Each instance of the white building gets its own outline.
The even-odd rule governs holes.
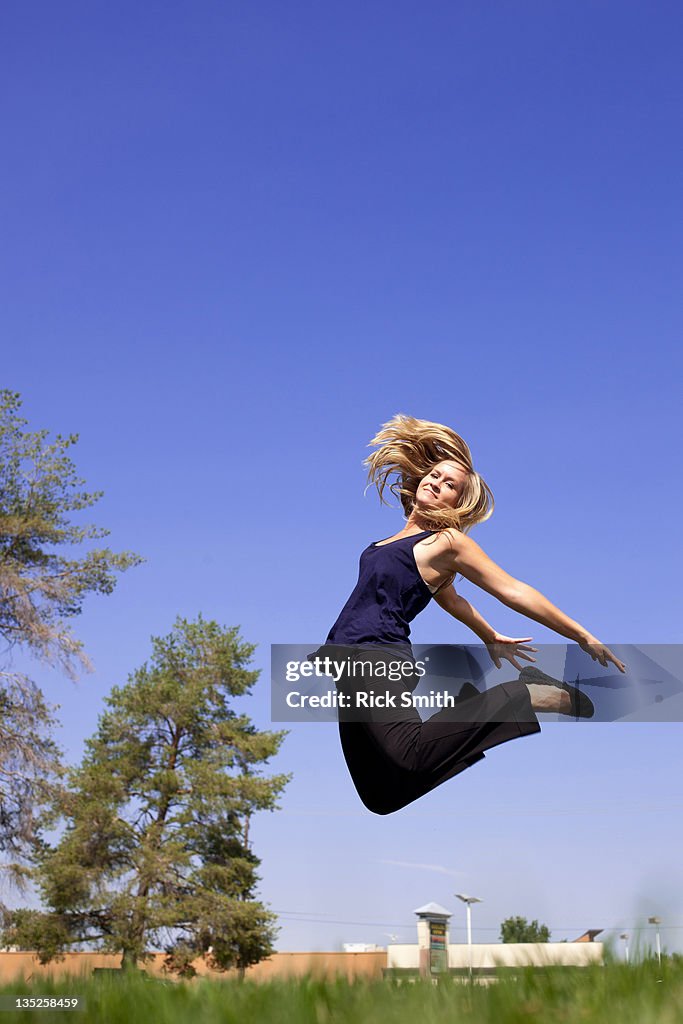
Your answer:
[[[467,974],[471,971],[479,975],[494,975],[499,968],[543,967],[553,965],[580,967],[603,963],[603,944],[592,940],[600,931],[594,930],[587,932],[576,941],[568,942],[450,944],[448,926],[451,915],[448,910],[435,903],[430,903],[416,910],[418,939],[417,944],[392,944],[387,946],[387,972],[392,973],[421,974],[425,976],[435,975],[442,971]]]

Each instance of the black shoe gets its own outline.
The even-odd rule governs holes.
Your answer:
[[[564,690],[569,694],[571,702],[571,715],[577,718],[591,719],[594,715],[595,709],[593,703],[587,695],[575,687],[554,678],[529,665],[520,672],[519,678],[522,682],[553,685]]]

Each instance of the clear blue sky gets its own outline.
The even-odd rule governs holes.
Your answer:
[[[148,559],[109,598],[92,599],[77,626],[97,669],[77,685],[37,669],[50,698],[62,704],[62,744],[74,760],[94,728],[107,691],[149,656],[149,635],[168,633],[177,614],[212,616],[259,645],[254,664],[264,671],[248,706],[258,725],[269,727],[269,644],[321,642],[355,581],[359,551],[400,529],[402,517],[363,493],[365,446],[380,424],[399,411],[450,424],[466,438],[497,500],[496,514],[473,535],[504,568],[531,583],[607,643],[680,643],[680,426],[681,5],[630,3],[301,3],[286,3],[7,3],[1,17],[2,122],[0,315],[4,386],[20,391],[31,426],[82,435],[74,457],[91,487],[106,491],[95,518],[112,529],[111,546],[136,550]],[[626,929],[659,912],[668,948],[683,948],[681,785],[683,725],[548,725],[541,734],[491,752],[486,761],[404,811],[385,819],[364,811],[347,776],[333,725],[294,725],[273,768],[295,772],[281,811],[254,824],[255,851],[263,858],[261,895],[281,916],[280,949],[330,949],[345,941],[414,940],[413,908],[433,899],[456,911],[452,940],[464,940],[464,917],[452,894],[463,889],[486,899],[474,915],[474,940],[496,939],[500,920],[514,913],[545,921],[558,939],[595,927]],[[557,638],[467,585],[461,589],[500,630],[549,642]],[[473,638],[433,605],[413,625],[416,642],[467,642]]]

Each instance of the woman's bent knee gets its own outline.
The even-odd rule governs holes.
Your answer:
[[[377,801],[373,799],[366,799],[361,796],[361,801],[368,810],[374,814],[381,816],[385,816],[394,812],[404,806],[404,802],[400,801],[397,802],[393,801],[389,803],[385,801]]]

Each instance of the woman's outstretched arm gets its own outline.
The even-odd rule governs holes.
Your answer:
[[[449,530],[451,570],[460,574],[514,610],[548,627],[558,634],[576,642],[594,659],[604,666],[609,662],[615,664],[622,673],[626,666],[620,661],[583,626],[565,614],[536,589],[508,574],[499,566],[469,537],[456,531]]]
[[[434,595],[434,601],[448,613],[474,632],[484,643],[492,642],[496,634],[495,630],[466,599],[456,593],[455,589],[451,586],[440,591]]]
[[[518,657],[529,663],[537,660],[526,652],[536,652],[537,648],[527,646],[532,637],[512,638],[498,633],[465,598],[457,594],[452,585],[436,593],[434,599],[444,610],[474,632],[485,644],[496,667],[501,669],[501,661],[506,660],[519,670]]]

